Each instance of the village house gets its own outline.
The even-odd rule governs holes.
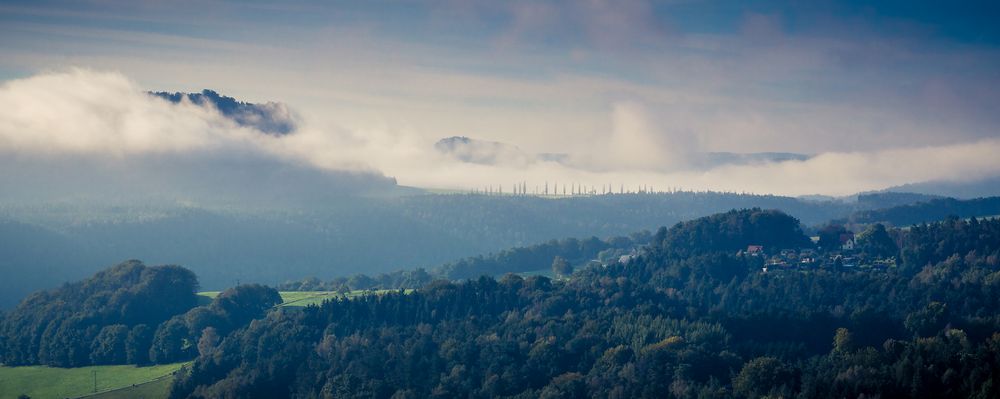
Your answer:
[[[847,251],[853,251],[855,248],[855,238],[853,233],[848,232],[840,235],[840,239],[841,249]]]

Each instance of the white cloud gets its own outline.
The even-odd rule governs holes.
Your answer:
[[[611,111],[611,130],[605,135],[599,137],[580,153],[570,155],[570,164],[584,170],[630,170],[667,172],[685,168],[691,154],[699,152],[698,139],[694,133],[681,127],[671,126],[669,121],[660,119],[642,104],[634,101],[623,101],[613,105]]]
[[[892,149],[868,152],[837,153],[833,152],[820,154],[806,161],[790,161],[749,166],[724,166],[696,175],[687,176],[694,185],[704,187],[713,185],[723,189],[796,195],[811,194],[849,195],[860,191],[875,190],[908,183],[936,180],[968,181],[1000,175],[1000,159],[994,155],[1000,153],[1000,139],[986,139],[975,142],[940,146]]]
[[[121,74],[75,69],[6,82],[0,88],[0,154],[22,157],[93,157],[99,159],[121,159],[150,154],[165,156],[178,155],[178,163],[193,154],[263,157],[324,170],[376,170],[397,178],[404,185],[446,188],[467,188],[502,185],[509,191],[514,182],[527,182],[529,188],[549,183],[637,188],[641,184],[660,189],[671,187],[784,194],[845,194],[928,180],[963,180],[1000,175],[1000,139],[984,139],[962,143],[852,152],[825,152],[805,161],[723,166],[697,172],[685,167],[688,156],[701,150],[699,136],[674,114],[653,112],[644,103],[632,100],[616,102],[601,115],[611,133],[601,136],[582,136],[565,147],[574,154],[567,164],[543,161],[509,162],[493,166],[458,162],[433,150],[437,132],[388,125],[360,130],[306,113],[296,133],[281,137],[269,136],[233,123],[212,109],[186,103],[175,104],[147,95],[145,89]],[[528,153],[541,152],[538,148],[510,142]],[[20,171],[6,169],[0,173],[15,174]]]
[[[176,105],[148,95],[123,75],[115,73],[103,73],[80,69],[74,69],[64,72],[40,74],[29,78],[6,82],[0,89],[0,149],[7,152],[55,154],[68,153],[119,157],[134,154],[184,152],[250,145],[261,139],[248,129],[240,128],[214,110],[184,102]]]

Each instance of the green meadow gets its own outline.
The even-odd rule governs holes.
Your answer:
[[[135,398],[142,397],[163,397],[172,378],[162,378],[168,376],[189,362],[180,363],[142,367],[130,365],[95,366],[75,368],[59,368],[40,366],[0,367],[0,398],[15,398],[24,393],[34,399],[63,398],[75,398],[94,394],[95,376],[97,393],[106,392],[96,397],[114,398],[111,391],[160,379],[155,383],[141,386],[150,392],[136,390],[139,394],[126,396]],[[147,396],[158,392],[160,396]]]
[[[341,298],[353,298],[372,294],[379,295],[396,290],[355,290],[345,294],[333,291],[286,291],[280,292],[283,302],[281,306],[286,307],[303,307],[311,305],[319,305],[326,300]],[[207,291],[198,293],[202,300],[202,304],[207,304],[221,292],[218,291]],[[409,288],[406,293],[413,292]]]
[[[169,376],[149,382],[110,391],[108,391],[85,397],[87,399],[166,399],[169,395],[169,389],[174,379]]]

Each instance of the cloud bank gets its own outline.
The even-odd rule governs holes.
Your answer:
[[[239,147],[255,147],[261,139],[209,108],[189,103],[170,105],[165,100],[153,98],[137,88],[134,82],[119,74],[95,72],[79,69],[66,72],[41,74],[30,78],[6,82],[0,89],[0,150],[17,154],[90,154],[113,157],[135,154],[182,152]]]
[[[959,181],[1000,176],[1000,139],[988,138],[948,145],[907,147],[902,143],[896,148],[868,151],[818,153],[806,160],[766,161],[698,168],[692,166],[692,155],[702,151],[701,137],[633,99],[610,101],[605,114],[609,131],[601,138],[573,143],[565,159],[492,159],[490,163],[468,162],[437,150],[431,133],[395,128],[373,129],[350,129],[333,122],[302,118],[294,130],[282,135],[266,134],[253,126],[237,123],[210,104],[187,101],[173,102],[148,94],[146,89],[119,73],[73,69],[8,81],[0,87],[0,155],[19,159],[56,160],[69,157],[98,159],[107,162],[153,156],[185,164],[195,157],[216,157],[261,159],[323,172],[380,172],[396,178],[403,185],[464,190],[493,187],[509,192],[515,184],[525,183],[529,190],[549,184],[587,186],[596,190],[647,187],[659,189],[715,190],[793,195],[812,194],[842,195],[929,180]],[[5,169],[1,173],[10,176],[25,172]]]

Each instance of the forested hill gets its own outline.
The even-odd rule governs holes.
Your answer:
[[[653,242],[661,245],[663,250],[680,257],[716,252],[735,252],[746,248],[750,245],[760,245],[768,248],[793,249],[811,247],[813,243],[802,233],[799,220],[780,211],[755,208],[748,210],[735,210],[678,224],[669,229],[662,229],[653,237]]]
[[[621,236],[603,240],[593,237],[585,239],[568,238],[559,240],[552,240],[530,246],[509,248],[495,253],[464,258],[429,269],[402,270],[374,275],[360,274],[338,277],[325,282],[314,276],[283,283],[278,288],[283,291],[345,291],[368,290],[405,289],[421,287],[435,280],[453,280],[473,279],[482,276],[500,276],[509,273],[549,272],[556,257],[564,263],[567,270],[587,265],[592,262],[604,263],[615,262],[635,255],[639,249],[650,241],[651,235],[647,230],[631,234],[627,237]]]
[[[148,267],[137,261],[130,261],[102,271],[83,281],[65,285],[55,290],[38,292],[29,296],[0,321],[0,357],[6,365],[39,364],[66,367],[105,363],[105,357],[125,359],[124,352],[109,354],[92,342],[96,336],[120,335],[123,345],[133,327],[141,325],[154,327],[173,316],[196,306],[197,279],[191,271],[175,266]],[[104,329],[108,326],[122,326],[120,328]],[[120,350],[112,345],[110,351]]]
[[[147,266],[138,261],[128,261],[99,272],[83,281],[66,284],[56,289],[31,294],[9,313],[0,315],[0,363],[8,366],[27,365],[44,365],[60,367],[75,367],[91,365],[169,363],[192,359],[201,347],[194,345],[204,340],[209,343],[259,317],[281,300],[276,290],[258,285],[243,285],[228,289],[216,297],[210,304],[198,306],[197,279],[191,271],[178,266]]]
[[[331,290],[338,291],[414,288],[423,286],[436,279],[455,280],[473,279],[483,276],[501,276],[507,273],[518,273],[548,271],[558,256],[570,269],[585,266],[593,262],[600,264],[617,263],[623,256],[627,259],[638,255],[646,244],[651,242],[668,250],[680,257],[709,252],[743,250],[749,245],[762,245],[769,248],[790,249],[811,247],[813,243],[803,234],[798,220],[779,211],[754,209],[734,210],[677,224],[669,229],[661,228],[654,237],[645,231],[603,240],[597,238],[553,240],[531,246],[510,248],[499,252],[460,259],[431,269],[403,270],[375,275],[358,274],[348,277],[340,277],[325,282],[315,277],[282,283],[280,289],[290,291]]]
[[[288,398],[330,397],[403,398],[434,397],[669,397],[673,398],[776,397],[844,398],[879,397],[992,398],[1000,394],[1000,220],[950,220],[890,234],[899,239],[897,267],[862,271],[840,267],[761,272],[762,258],[731,250],[766,238],[755,231],[783,237],[772,244],[793,247],[804,238],[786,215],[747,209],[660,230],[660,240],[631,262],[586,268],[566,280],[508,275],[500,280],[484,277],[464,283],[438,282],[413,292],[335,301],[293,312],[276,312],[226,337],[207,355],[198,356],[191,372],[178,378],[171,392],[172,398],[201,397]],[[684,242],[693,248],[676,250]]]
[[[895,226],[906,226],[915,224],[942,220],[949,216],[955,216],[963,218],[996,216],[1000,215],[1000,197],[989,197],[964,200],[949,198],[943,198],[880,209],[873,209],[857,211],[846,218],[832,221],[839,224],[861,224],[882,223]]]

